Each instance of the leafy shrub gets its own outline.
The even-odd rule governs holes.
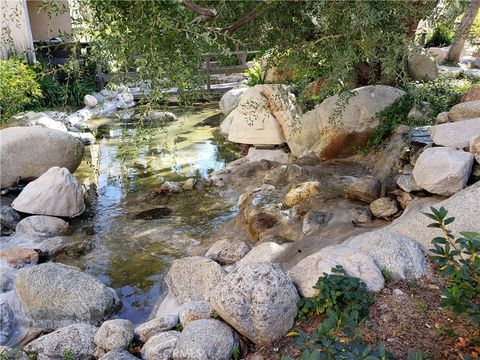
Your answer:
[[[0,118],[2,124],[7,123],[12,116],[21,111],[36,98],[40,98],[42,94],[39,85],[37,81],[35,72],[22,60],[13,58],[0,61]]]
[[[455,238],[451,230],[446,227],[456,219],[453,217],[447,217],[448,211],[442,207],[438,210],[431,206],[431,213],[424,214],[436,222],[427,226],[437,228],[441,230],[444,236],[435,238],[431,241],[434,247],[431,251],[434,255],[433,258],[440,267],[440,271],[449,278],[449,282],[448,286],[443,293],[444,297],[441,302],[442,306],[450,310],[457,315],[462,314],[466,314],[472,323],[478,324],[480,319],[480,311],[478,303],[478,297],[480,293],[480,234],[475,232],[460,232],[461,237]]]
[[[314,288],[320,291],[318,296],[311,298],[307,298],[299,300],[299,318],[303,319],[308,314],[314,313],[319,314],[325,313],[325,318],[320,324],[317,330],[310,336],[299,330],[295,344],[304,351],[300,359],[306,360],[329,359],[333,360],[340,359],[367,359],[371,360],[391,358],[391,354],[386,351],[381,343],[376,349],[366,342],[358,333],[358,328],[368,315],[369,306],[373,303],[373,299],[368,292],[366,286],[360,279],[348,276],[340,265],[332,269],[332,274],[324,274],[318,281]]]
[[[427,38],[426,47],[443,47],[451,45],[454,35],[454,31],[446,26],[441,24],[435,28],[433,32],[429,34]]]
[[[50,108],[55,107],[79,107],[83,106],[83,99],[85,95],[96,91],[95,74],[95,67],[93,63],[86,66],[81,66],[76,59],[72,59],[65,64],[61,65],[57,68],[50,67],[46,67],[41,70],[38,75],[41,88],[44,96],[41,100],[37,102],[37,106]]]
[[[245,71],[243,75],[246,79],[246,82],[248,86],[254,86],[258,84],[264,84],[265,79],[262,73],[262,69],[260,63],[256,61],[254,61],[253,65]]]

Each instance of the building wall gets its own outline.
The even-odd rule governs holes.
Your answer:
[[[60,12],[55,14],[52,12],[50,17],[48,12],[41,8],[44,2],[40,0],[27,0],[27,4],[29,17],[33,40],[47,40],[56,37],[60,37],[66,34],[70,34],[72,30],[72,25],[68,0],[55,0],[56,3]]]
[[[12,50],[25,55],[25,57],[31,60],[33,57],[33,46],[27,9],[26,0],[0,0],[0,17],[1,37],[0,42],[1,44],[0,59],[6,59]]]

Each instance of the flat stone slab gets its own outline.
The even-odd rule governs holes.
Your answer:
[[[476,118],[467,120],[452,122],[433,126],[428,129],[434,144],[442,146],[460,149],[466,148],[470,146],[470,140],[474,137],[480,134],[480,118]]]

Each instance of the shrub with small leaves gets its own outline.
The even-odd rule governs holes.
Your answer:
[[[436,222],[427,226],[437,228],[441,230],[444,236],[432,239],[433,249],[429,250],[434,254],[433,258],[438,265],[441,272],[448,277],[449,281],[448,287],[443,292],[444,297],[441,302],[442,306],[450,310],[457,315],[462,314],[466,314],[472,323],[478,324],[480,319],[479,297],[480,293],[480,234],[475,232],[460,232],[461,237],[455,237],[452,232],[447,226],[455,221],[455,217],[447,217],[448,211],[442,207],[438,210],[431,206],[431,213],[424,214]]]
[[[247,85],[252,87],[259,84],[264,84],[264,80],[265,81],[262,68],[259,62],[255,61],[254,61],[253,65],[246,70],[243,75],[246,79],[246,83]]]

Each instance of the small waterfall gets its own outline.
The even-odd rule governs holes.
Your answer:
[[[383,149],[381,154],[372,171],[372,175],[377,179],[384,184],[387,178],[391,175],[394,170],[395,166],[399,161],[399,159],[404,149],[405,145],[405,132],[397,130],[390,138],[387,146]]]

